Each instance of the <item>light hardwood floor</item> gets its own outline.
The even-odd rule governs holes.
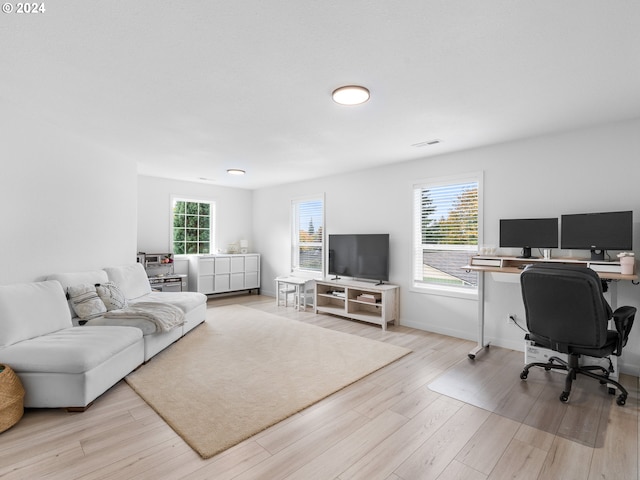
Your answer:
[[[203,460],[149,407],[122,381],[99,398],[87,412],[71,414],[61,410],[27,410],[21,422],[0,435],[0,479],[243,479],[364,480],[455,479],[631,479],[638,480],[638,378],[622,375],[622,383],[631,388],[626,407],[615,406],[615,399],[596,387],[588,391],[584,409],[569,410],[557,400],[559,392],[540,394],[532,408],[536,422],[520,422],[430,390],[428,384],[465,361],[472,342],[392,325],[385,333],[378,327],[325,315],[316,315],[276,306],[273,298],[253,294],[209,300],[209,309],[234,302],[324,327],[409,347],[413,353],[211,459]],[[469,386],[482,396],[484,387],[482,375],[469,376]],[[592,442],[570,440],[572,431],[591,432]],[[502,378],[505,385],[519,382],[519,368]]]

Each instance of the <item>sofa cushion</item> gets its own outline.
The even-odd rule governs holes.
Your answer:
[[[76,315],[82,320],[86,320],[100,316],[108,311],[105,305],[99,296],[94,285],[86,284],[79,285],[68,287],[67,291],[71,304]]]
[[[0,350],[0,362],[10,364],[16,372],[39,372],[72,374],[86,372],[105,362],[124,349],[140,341],[143,332],[136,328],[116,326],[107,326],[95,327],[83,326],[67,328],[28,340],[16,343]]]
[[[0,328],[0,346],[5,346],[67,328],[72,326],[71,316],[63,289],[60,283],[56,281],[44,281],[40,282],[6,285],[0,286],[0,318],[2,322],[2,328]]]
[[[135,264],[118,267],[110,267],[104,269],[107,274],[109,280],[116,284],[124,294],[125,298],[128,300],[136,299],[151,292],[151,287],[146,273],[142,264],[137,263]]]
[[[127,307],[128,303],[123,293],[115,283],[111,282],[107,282],[103,284],[98,284],[95,286],[97,294],[103,302],[107,310],[108,311],[122,309]]]

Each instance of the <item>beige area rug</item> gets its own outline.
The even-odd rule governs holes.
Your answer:
[[[207,321],[125,378],[127,382],[202,458],[208,458],[286,418],[409,353],[408,349],[385,343],[310,325],[259,311],[245,306],[232,305],[207,310]]]
[[[428,385],[431,390],[484,409],[526,425],[594,448],[601,446],[607,428],[609,413],[612,408],[636,409],[635,389],[621,381],[630,392],[625,407],[616,406],[615,395],[609,395],[606,386],[591,378],[580,376],[573,383],[569,402],[565,404],[558,399],[564,388],[565,373],[546,371],[540,368],[531,368],[526,382],[519,378],[524,366],[524,353],[497,347],[491,347],[473,360],[466,358]]]

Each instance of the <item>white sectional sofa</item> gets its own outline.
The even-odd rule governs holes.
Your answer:
[[[96,271],[50,275],[45,281],[10,285],[0,285],[0,363],[8,365],[16,372],[25,389],[24,407],[43,408],[63,407],[72,410],[83,410],[99,396],[133,370],[204,321],[206,313],[206,296],[195,292],[153,292],[141,263]],[[180,322],[175,327],[160,329],[159,324],[146,317],[109,318],[107,312],[94,314],[86,322],[77,316],[76,304],[68,300],[67,294],[83,286],[92,287],[98,285],[110,285],[127,299],[125,309],[115,310],[111,314],[128,313],[133,308],[155,303],[179,313]],[[96,295],[87,295],[91,302],[96,302]]]
[[[144,335],[145,362],[198,325],[204,321],[206,313],[206,296],[200,293],[192,292],[154,292],[151,288],[144,267],[139,263],[126,266],[105,268],[104,270],[74,273],[66,273],[50,275],[47,280],[57,280],[67,292],[70,287],[81,284],[88,284],[93,285],[111,282],[117,285],[124,295],[128,304],[133,306],[143,302],[169,303],[181,309],[185,314],[183,326],[166,332],[158,331],[153,323],[143,318],[129,319],[125,322],[102,316],[89,320],[84,324],[94,326],[117,325],[125,324],[140,328]],[[73,321],[78,324],[81,320],[76,316]],[[72,314],[74,309],[70,306]]]

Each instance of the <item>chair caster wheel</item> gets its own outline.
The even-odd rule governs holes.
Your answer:
[[[611,395],[615,395],[616,391],[616,389],[612,387],[609,387],[608,389],[608,393]]]
[[[624,406],[626,403],[626,395],[622,394],[618,396],[616,400],[617,405],[622,406]]]
[[[473,360],[475,359],[475,355],[470,353],[469,352],[468,357],[469,359]]]
[[[526,380],[528,376],[528,372],[524,371],[522,373],[521,371],[520,377],[522,380]]]
[[[560,396],[559,398],[561,402],[566,403],[568,402],[569,398],[569,393],[567,392],[563,392]]]

